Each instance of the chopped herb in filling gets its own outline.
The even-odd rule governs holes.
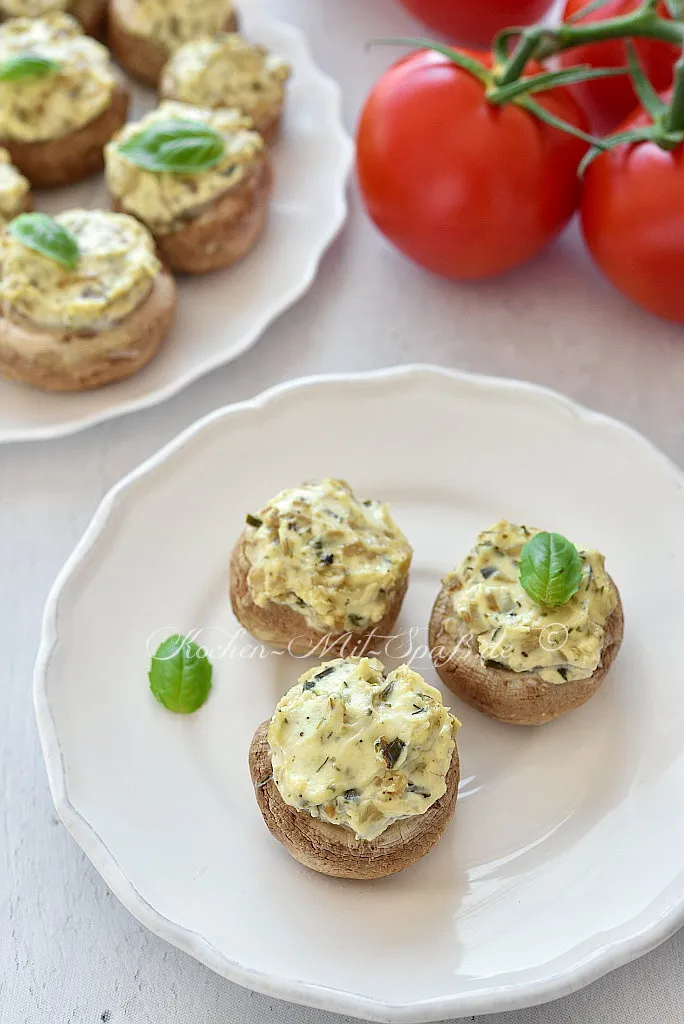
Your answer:
[[[353,829],[358,839],[372,840],[397,820],[422,813],[444,794],[455,743],[454,736],[459,724],[442,704],[441,694],[405,665],[385,676],[382,664],[374,659],[338,659],[307,672],[281,700],[268,729],[275,783],[286,803],[317,818]]]
[[[459,567],[444,580],[452,593],[453,617],[445,620],[445,628],[455,636],[468,631],[476,636],[479,652],[485,665],[520,672],[534,672],[547,682],[558,684],[590,677],[599,665],[604,642],[606,622],[617,605],[616,590],[604,568],[604,557],[595,551],[580,550],[583,567],[583,577],[578,592],[565,604],[550,609],[535,603],[519,583],[519,558],[524,545],[538,530],[501,521],[489,530],[484,531]]]
[[[370,500],[359,502],[347,484],[339,480],[325,479],[282,492],[247,522],[256,528],[245,540],[245,553],[251,566],[247,584],[254,603],[263,608],[270,602],[294,608],[304,617],[309,625],[321,632],[345,632],[366,629],[381,621],[408,575],[412,552],[407,540],[393,521],[386,505]]]

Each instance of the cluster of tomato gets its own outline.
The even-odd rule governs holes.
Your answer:
[[[585,240],[597,265],[624,294],[652,313],[684,324],[684,143],[662,146],[652,139],[632,139],[606,150],[590,163],[583,177],[577,172],[591,145],[587,132],[631,131],[650,124],[652,113],[641,108],[629,75],[617,75],[537,92],[533,98],[547,116],[541,121],[526,102],[491,103],[487,78],[450,59],[448,48],[418,49],[392,66],[379,80],[365,104],[358,130],[358,176],[363,200],[376,225],[396,247],[426,269],[451,278],[469,281],[501,273],[533,257],[560,232],[578,208]],[[549,0],[401,0],[404,5],[447,38],[484,40],[507,24],[525,24],[543,15]],[[682,48],[658,39],[633,38],[640,65],[656,90],[668,90]],[[562,67],[622,68],[626,62],[626,40],[606,38],[559,54]],[[637,8],[640,0],[567,0],[564,19],[574,25],[618,17]],[[495,83],[496,52],[454,48],[491,72]],[[526,78],[548,70],[530,61],[522,72]],[[573,135],[553,125],[554,117],[577,130]],[[660,3],[658,13],[665,17],[669,9]]]

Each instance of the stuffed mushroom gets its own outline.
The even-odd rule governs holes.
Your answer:
[[[239,35],[223,33],[189,42],[178,49],[163,69],[160,85],[160,95],[165,99],[175,100],[205,108],[235,108],[253,119],[255,129],[270,143],[274,141],[279,129],[285,98],[286,85],[292,71],[289,64],[263,47],[251,44]]]
[[[248,253],[261,235],[267,220],[272,181],[271,163],[262,137],[252,129],[252,121],[235,110],[209,110],[166,101],[140,121],[127,124],[106,149],[106,179],[115,208],[138,217],[154,233],[161,256],[173,270],[189,273],[200,273],[232,265]]]
[[[480,535],[474,547],[457,568],[446,576],[433,608],[429,630],[433,661],[442,680],[463,700],[489,716],[511,724],[534,725],[546,723],[582,705],[596,693],[616,657],[623,638],[624,621],[621,600],[616,585],[605,570],[604,556],[594,550],[578,549],[563,536],[501,521]]]
[[[45,187],[73,183],[102,169],[104,145],[126,121],[129,99],[128,89],[121,82],[105,47],[83,33],[77,21],[68,15],[56,12],[39,19],[18,18],[0,24],[0,145],[7,149],[14,164],[32,184]]]
[[[258,727],[250,748],[249,763],[257,801],[267,827],[295,859],[311,869],[331,876],[369,880],[392,874],[415,863],[440,840],[455,811],[459,780],[459,760],[455,737],[460,724],[443,704],[440,693],[406,665],[388,673],[380,661],[366,658],[340,658],[309,669],[280,701],[272,718]]]
[[[157,352],[170,327],[175,309],[176,293],[174,280],[157,258],[153,238],[144,226],[131,217],[102,211],[74,209],[51,218],[44,214],[23,214],[10,223],[0,239],[0,375],[48,391],[80,391],[95,388],[132,375],[148,363]]]
[[[342,652],[373,650],[382,645],[397,620],[408,584],[412,549],[384,503],[374,500],[359,500],[345,482],[326,478],[280,492],[255,515],[248,513],[246,525],[233,550],[230,572],[231,600],[236,617],[252,635],[272,645],[299,654],[333,651]]]
[[[107,5],[107,0],[0,0],[0,21],[18,17],[35,18],[40,18],[54,11],[70,14],[77,19],[86,34],[98,36],[102,32]]]
[[[156,86],[164,64],[175,50],[190,40],[214,35],[220,31],[233,32],[237,30],[238,18],[232,0],[110,0],[108,20],[108,38],[109,44],[118,61],[135,78],[144,84]]]

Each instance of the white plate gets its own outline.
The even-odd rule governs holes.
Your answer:
[[[236,267],[199,278],[179,280],[179,305],[175,325],[158,356],[145,370],[126,381],[84,394],[48,394],[0,379],[0,443],[62,437],[108,419],[161,403],[207,372],[238,357],[256,342],[265,329],[308,290],[315,277],[321,258],[347,217],[346,185],[354,149],[341,121],[341,95],[338,85],[316,67],[303,34],[296,28],[273,21],[261,8],[260,0],[241,0],[240,9],[245,35],[290,59],[295,73],[290,83],[282,138],[274,149],[276,180],[268,230],[250,255]],[[109,200],[101,177],[74,187],[37,195],[37,207],[51,213],[74,206],[109,207]],[[133,114],[136,118],[156,104],[152,91],[135,88]]]
[[[520,1007],[566,994],[660,943],[684,922],[684,782],[681,624],[684,569],[684,481],[675,467],[632,430],[532,386],[417,367],[370,375],[311,379],[280,387],[249,403],[211,414],[127,478],[105,500],[49,598],[36,674],[36,708],[54,799],[61,818],[120,899],[149,928],[234,981],[270,995],[380,1021],[423,1021]],[[215,660],[215,687],[207,704],[194,717],[173,716],[155,703],[147,688],[148,639],[203,626],[206,644],[215,648],[237,632],[227,594],[226,565],[245,515],[282,487],[326,473],[348,478],[360,494],[386,497],[415,547],[415,567],[400,625],[418,629],[414,663],[435,683],[429,660],[417,651],[441,575],[455,564],[480,528],[503,516],[552,528],[603,551],[624,598],[627,625],[623,650],[603,689],[588,705],[554,724],[530,731],[501,725],[450,699],[463,724],[459,743],[464,774],[456,819],[439,847],[416,866],[390,879],[364,884],[330,880],[301,868],[267,832],[254,800],[247,768],[248,739],[305,666],[288,656],[239,657],[244,638]]]

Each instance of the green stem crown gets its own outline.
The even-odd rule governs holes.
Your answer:
[[[556,27],[540,26],[507,28],[498,35],[493,44],[494,67],[490,69],[473,55],[429,40],[399,38],[374,40],[378,43],[405,45],[436,50],[478,79],[485,86],[487,101],[493,105],[515,102],[542,120],[589,143],[591,148],[582,164],[581,173],[602,152],[624,143],[651,140],[665,149],[672,149],[684,142],[684,24],[682,20],[682,0],[666,0],[670,18],[661,17],[657,12],[658,0],[645,0],[630,14],[593,21],[584,21],[587,16],[607,4],[611,0],[593,0],[570,20]],[[602,139],[595,138],[556,116],[531,98],[536,93],[629,72],[640,101],[652,117],[652,124]],[[629,62],[627,68],[595,68],[585,65],[524,76],[531,60],[540,62],[574,47],[612,39],[626,39]],[[656,39],[680,47],[683,53],[675,67],[674,85],[671,102],[667,104],[656,95],[640,62],[632,41],[636,38]]]
[[[499,85],[505,85],[519,77],[528,61],[533,58],[541,61],[569,49],[583,45],[612,39],[629,38],[645,38],[658,39],[676,46],[684,45],[684,26],[680,20],[668,20],[657,14],[655,0],[646,0],[629,14],[603,20],[578,23],[573,20],[564,23],[555,28],[544,26],[513,28],[506,29],[497,36],[493,46],[497,61],[502,70],[499,77]],[[582,17],[592,10],[605,4],[608,0],[601,0],[601,4],[591,4],[578,15]],[[516,37],[519,41],[510,55],[509,42]]]

